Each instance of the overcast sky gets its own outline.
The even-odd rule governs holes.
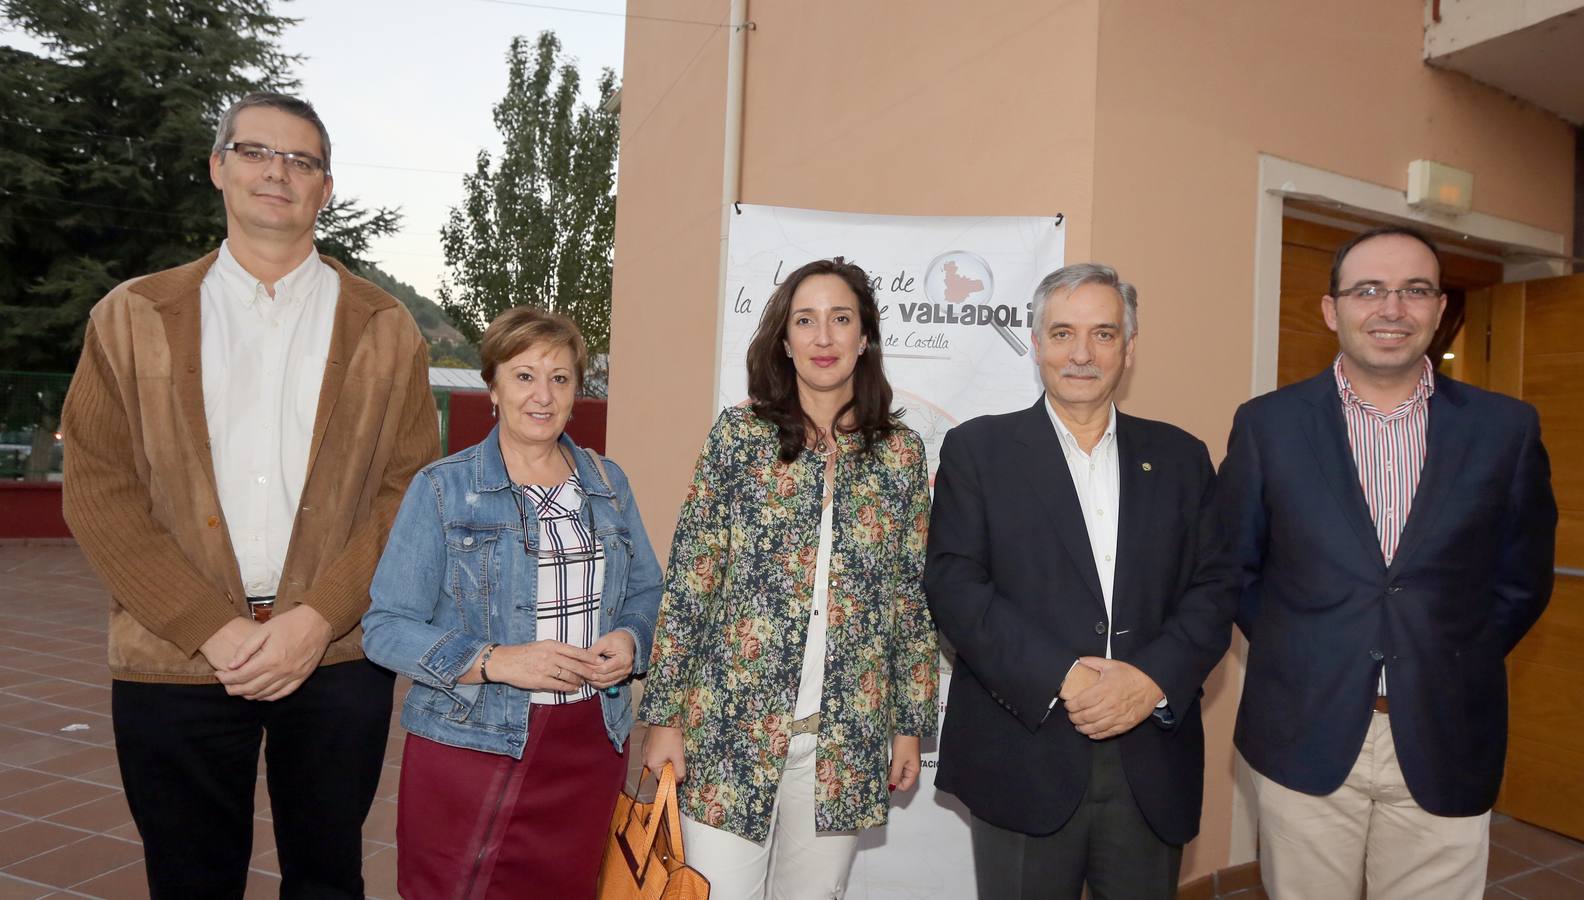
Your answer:
[[[550,0],[542,4],[501,0],[383,0],[378,5],[356,0],[295,0],[274,6],[278,13],[302,20],[281,39],[282,49],[307,57],[298,69],[302,95],[315,104],[332,135],[337,194],[356,198],[367,206],[400,206],[404,214],[402,233],[375,243],[371,256],[382,268],[434,299],[444,266],[438,234],[451,206],[462,202],[461,174],[472,170],[479,149],[497,150],[500,142],[489,112],[504,92],[507,72],[504,58],[512,37],[553,29],[582,72],[586,99],[593,102],[600,68],[609,67],[621,74],[625,0]]]
[[[305,57],[295,72],[302,83],[300,94],[315,104],[332,136],[336,193],[358,199],[365,207],[398,206],[405,216],[400,234],[375,242],[370,255],[383,269],[435,300],[444,267],[438,233],[451,207],[462,202],[462,174],[473,170],[479,149],[497,153],[500,139],[491,119],[491,107],[501,98],[507,79],[505,56],[514,35],[533,37],[545,29],[557,33],[565,55],[578,61],[586,102],[595,103],[599,70],[608,67],[621,74],[626,0],[380,0],[277,0],[272,6],[277,14],[301,20],[281,37],[281,49]],[[0,41],[40,53],[39,43],[16,31],[0,28]]]

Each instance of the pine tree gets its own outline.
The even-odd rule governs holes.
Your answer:
[[[0,364],[0,368],[68,372],[74,368],[89,308],[118,282],[192,260],[215,248],[226,233],[221,197],[209,181],[207,161],[219,115],[236,98],[255,89],[295,90],[291,69],[299,58],[279,50],[278,39],[293,20],[269,13],[269,3],[237,0],[3,0],[5,27],[27,33],[45,47],[43,55],[0,46]],[[390,209],[364,210],[353,200],[337,200],[320,215],[319,249],[356,263],[372,238],[395,231],[400,213]]]
[[[608,350],[618,116],[606,108],[617,87],[615,72],[604,70],[599,81],[599,106],[578,103],[580,79],[574,64],[561,58],[561,42],[547,30],[531,45],[525,37],[514,38],[508,53],[509,79],[507,93],[492,111],[505,144],[498,162],[481,150],[474,173],[464,177],[465,201],[452,209],[441,235],[449,275],[440,287],[440,302],[460,330],[475,342],[491,319],[511,306],[531,305],[566,314],[577,323],[593,354]]]

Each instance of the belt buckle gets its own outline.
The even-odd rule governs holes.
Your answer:
[[[820,726],[821,714],[817,712],[804,718],[795,720],[791,723],[791,735],[812,734],[818,731]]]
[[[274,605],[274,598],[258,599],[249,598],[247,601],[252,619],[256,622],[261,623],[267,622],[271,617]]]

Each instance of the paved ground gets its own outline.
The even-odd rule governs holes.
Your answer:
[[[105,663],[106,595],[74,545],[0,542],[0,900],[47,897],[146,898],[141,848],[121,791],[109,719],[109,678]],[[1498,815],[1493,827],[1488,898],[1542,900],[1584,899],[1584,844]],[[381,786],[364,831],[365,873],[370,897],[394,898],[396,798],[402,731],[393,723]],[[255,842],[248,897],[276,898],[279,886],[268,798],[261,777],[256,797]],[[1225,885],[1221,897],[1242,898],[1262,895],[1257,886]]]
[[[109,718],[109,677],[105,661],[107,596],[75,546],[0,543],[0,899],[50,897],[147,898],[141,848],[120,785]],[[364,830],[365,877],[370,897],[395,898],[395,799],[403,733],[393,724],[381,786]],[[261,775],[256,796],[254,851],[247,897],[277,898],[279,884],[268,798]]]

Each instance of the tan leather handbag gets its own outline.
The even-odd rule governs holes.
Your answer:
[[[600,876],[597,895],[600,900],[707,900],[710,890],[708,881],[699,872],[685,865],[675,773],[668,763],[659,775],[659,787],[652,803],[643,803],[625,792],[618,798]],[[646,766],[638,783],[651,772]]]

